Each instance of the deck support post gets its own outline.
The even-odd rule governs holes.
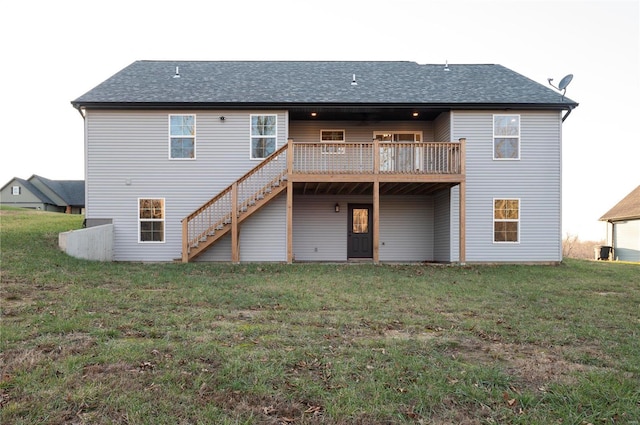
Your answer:
[[[291,181],[287,181],[287,190],[286,213],[286,228],[287,258],[287,263],[292,264],[294,259],[293,250],[293,184]]]
[[[373,264],[379,264],[379,227],[380,219],[379,221],[380,203],[379,189],[380,185],[379,180],[376,178],[373,184]]]
[[[186,218],[182,220],[182,263],[187,263],[189,262],[189,258],[188,233],[188,219]]]
[[[294,259],[293,246],[293,183],[291,177],[293,170],[293,160],[294,156],[293,139],[288,139],[287,158],[287,190],[286,213],[286,224],[287,264],[292,264]]]
[[[373,171],[374,175],[373,190],[373,264],[379,264],[379,226],[380,222],[379,218],[380,184],[379,178],[380,164],[380,148],[378,139],[373,139]]]
[[[237,181],[232,185],[232,212],[231,223],[232,221],[231,237],[232,263],[237,264],[240,262],[239,242],[238,221],[238,186]]]
[[[459,263],[463,266],[466,262],[466,163],[466,138],[459,138],[460,148],[460,173],[462,176],[462,180],[459,185]]]
[[[464,265],[466,261],[466,184],[464,181],[459,184],[459,264]]]

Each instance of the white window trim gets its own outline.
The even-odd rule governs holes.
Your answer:
[[[13,185],[11,189],[11,194],[15,196],[20,195],[21,193],[21,186],[17,185]]]
[[[137,240],[139,244],[164,244],[166,241],[167,232],[166,225],[166,202],[165,198],[159,197],[140,197],[137,199],[136,210],[138,226]],[[140,200],[162,200],[163,210],[163,219],[140,219]],[[150,221],[163,222],[163,241],[141,241],[141,222],[144,221]]]
[[[520,161],[521,157],[521,147],[522,141],[521,134],[522,120],[520,114],[512,114],[507,113],[503,114],[492,114],[492,131],[493,135],[492,140],[492,152],[493,160],[498,161]],[[518,136],[513,136],[495,135],[495,117],[503,117],[506,116],[511,116],[518,117]],[[496,138],[502,138],[506,139],[513,138],[518,140],[518,149],[517,158],[496,158],[495,141]]]
[[[256,113],[254,114],[250,114],[249,119],[249,135],[250,133],[249,140],[250,144],[249,148],[249,159],[253,161],[262,161],[267,158],[255,158],[251,155],[253,151],[252,144],[254,137],[252,133],[252,118],[255,116],[274,116],[276,120],[275,129],[275,136],[267,136],[275,138],[275,143],[274,152],[278,150],[278,114]]]
[[[197,154],[197,118],[196,114],[168,114],[168,159],[172,161],[192,161],[196,160]],[[173,158],[171,155],[171,139],[178,136],[173,136],[171,134],[171,117],[176,117],[179,116],[192,116],[194,120],[194,136],[180,136],[178,138],[192,138],[194,146],[194,154],[193,158]]]
[[[410,130],[400,130],[402,131],[394,130],[391,130],[387,131],[374,131],[373,133],[373,137],[374,139],[378,138],[380,140],[377,136],[380,136],[390,134],[413,134],[414,136],[414,141],[412,142],[398,142],[401,143],[419,143],[424,142],[423,135],[423,131],[418,130],[414,131]],[[418,141],[415,140],[415,135],[419,135],[420,140]]]
[[[502,244],[515,245],[520,244],[521,240],[521,228],[520,224],[522,216],[522,203],[520,198],[500,197],[495,197],[492,201],[491,213],[492,215],[492,236],[493,244],[504,245]],[[518,201],[518,219],[500,220],[495,220],[495,201],[497,200]],[[495,241],[495,225],[496,221],[505,222],[517,222],[517,241]]]
[[[346,143],[346,129],[320,129],[320,144]],[[323,132],[342,132],[342,140],[332,141],[324,141],[322,138]],[[345,147],[339,147],[333,151],[328,151],[326,146],[322,145],[322,154],[345,154]]]

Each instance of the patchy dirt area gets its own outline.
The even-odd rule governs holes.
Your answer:
[[[40,364],[54,361],[65,358],[69,356],[83,354],[97,345],[95,339],[88,335],[83,333],[70,333],[62,337],[62,339],[55,342],[51,341],[42,341],[33,348],[17,349],[8,350],[0,353],[0,369],[4,378],[9,377],[18,371],[29,370]]]
[[[461,357],[470,362],[487,365],[501,365],[508,374],[515,377],[522,387],[534,391],[545,391],[547,386],[552,383],[571,383],[574,379],[574,373],[598,369],[597,367],[568,361],[561,347],[543,347],[527,344],[515,344],[477,339],[458,340],[459,346],[451,351],[451,355]],[[596,353],[593,348],[587,350],[592,354],[604,357],[604,353]]]

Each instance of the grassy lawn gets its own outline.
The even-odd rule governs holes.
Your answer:
[[[57,250],[57,233],[79,227],[83,217],[5,209],[1,213],[1,268],[0,423],[5,424],[588,424],[640,424],[640,265],[572,260],[558,266],[472,266],[264,264],[172,264],[96,263],[71,258]]]

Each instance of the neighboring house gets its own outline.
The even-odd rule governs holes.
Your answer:
[[[547,87],[499,65],[421,65],[411,62],[217,62],[137,61],[71,103],[84,117],[86,155],[87,225],[114,224],[114,261],[223,261],[242,262],[345,261],[362,258],[375,262],[511,262],[554,263],[562,260],[561,231],[561,177],[562,121],[578,104]]]
[[[640,262],[640,185],[630,193],[599,219],[607,222],[607,241],[613,249],[613,259],[624,261]]]
[[[81,180],[50,180],[37,175],[33,175],[28,179],[14,178],[4,185],[0,190],[0,204],[4,205],[48,211],[75,214],[80,214],[84,213],[85,200],[85,182]]]

